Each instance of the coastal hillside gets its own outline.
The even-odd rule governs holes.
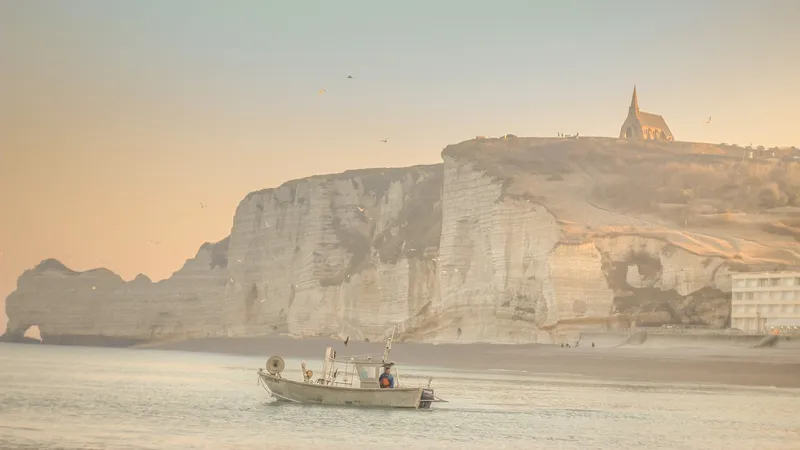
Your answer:
[[[443,149],[443,164],[391,169],[370,169],[310,177],[246,195],[237,208],[229,237],[215,244],[207,243],[170,278],[154,284],[144,274],[128,282],[104,268],[78,273],[51,259],[23,273],[6,303],[9,321],[4,340],[19,340],[30,326],[37,325],[45,342],[113,345],[214,336],[255,336],[281,333],[296,336],[346,336],[360,340],[380,340],[396,324],[400,340],[435,342],[556,343],[574,339],[582,332],[625,329],[633,325],[689,324],[721,329],[729,324],[731,272],[800,266],[800,163],[794,153],[766,155],[743,148],[705,144],[589,138],[520,138],[471,139]]]

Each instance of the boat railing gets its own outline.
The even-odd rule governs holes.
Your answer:
[[[326,382],[327,385],[344,386],[352,387],[355,376],[355,364],[346,360],[343,361],[339,360],[332,360],[333,363],[345,364],[343,370],[341,370],[332,365],[332,371],[330,377]],[[341,374],[343,379],[340,382],[338,379]]]

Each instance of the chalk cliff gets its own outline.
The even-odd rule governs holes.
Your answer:
[[[800,164],[791,161],[742,159],[743,150],[700,144],[629,141],[602,138],[570,139],[507,138],[476,139],[445,148],[442,164],[395,169],[369,169],[308,178],[250,194],[237,207],[230,236],[216,244],[207,244],[172,277],[155,284],[142,275],[129,282],[104,269],[77,273],[50,259],[21,275],[17,290],[7,298],[8,329],[3,339],[18,340],[29,326],[38,325],[45,342],[122,345],[153,340],[288,333],[297,336],[349,336],[353,339],[380,339],[397,323],[400,339],[441,342],[554,342],[574,338],[580,331],[675,323],[726,327],[730,309],[730,271],[800,266]]]

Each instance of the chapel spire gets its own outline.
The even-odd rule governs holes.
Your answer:
[[[630,112],[633,113],[638,113],[639,111],[638,99],[637,95],[636,86],[635,84],[634,86],[631,103],[630,106]]]

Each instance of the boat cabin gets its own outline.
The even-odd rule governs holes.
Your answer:
[[[344,359],[338,359],[335,352],[331,347],[327,347],[323,364],[323,370],[322,377],[316,380],[317,384],[332,385],[366,388],[379,388],[379,378],[383,371],[385,366],[395,367],[394,362],[386,362],[374,360],[369,356],[351,356]],[[395,368],[393,375],[395,379],[396,385],[399,385],[399,376]],[[356,378],[358,381],[358,386],[354,386]]]

